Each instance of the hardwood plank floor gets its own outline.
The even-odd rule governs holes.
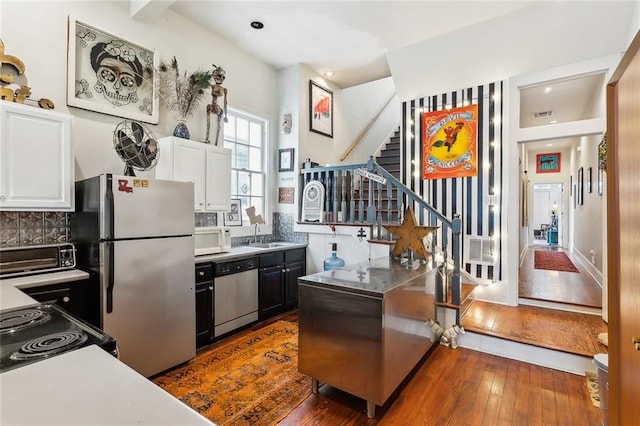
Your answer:
[[[598,316],[556,310],[523,305],[514,307],[475,301],[471,306],[462,320],[462,324],[465,330],[518,342],[585,356],[591,357],[597,353],[607,352],[607,348],[596,341],[598,334],[607,332],[607,324]]]
[[[375,420],[366,418],[366,402],[327,385],[321,386],[319,394],[310,396],[284,419],[279,422],[280,426],[320,425],[541,425],[545,424],[562,425],[600,425],[600,411],[590,403],[584,377],[575,375],[461,348],[453,349],[438,345],[414,371],[408,379],[383,407],[377,407]]]
[[[328,385],[321,386],[318,394],[310,396],[278,424],[284,426],[317,425],[391,425],[415,426],[448,425],[575,425],[600,425],[600,411],[591,404],[584,377],[461,348],[451,349],[437,344],[392,396],[383,407],[376,407],[376,419],[367,419],[365,401]],[[277,320],[297,322],[297,311],[293,311],[255,325],[229,339],[239,338],[244,334]],[[485,316],[492,317],[496,322],[496,316],[487,311]]]
[[[570,251],[561,248],[542,245],[529,246],[519,270],[519,297],[537,300],[549,301],[568,304],[600,308],[602,307],[602,289],[593,278]],[[534,254],[535,250],[552,250],[564,252],[578,269],[580,273],[543,270],[534,268]]]

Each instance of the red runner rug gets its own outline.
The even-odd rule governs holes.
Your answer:
[[[535,269],[553,270],[558,271],[579,273],[579,271],[564,252],[554,251],[540,251],[536,250],[534,253],[534,265]]]

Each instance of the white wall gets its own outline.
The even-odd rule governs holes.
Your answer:
[[[168,60],[175,55],[181,68],[188,71],[211,68],[214,63],[225,68],[227,75],[224,85],[228,90],[228,105],[264,116],[276,123],[277,100],[276,69],[245,53],[229,42],[204,30],[168,9],[149,23],[142,23],[130,18],[128,1],[79,1],[61,2],[3,1],[0,21],[1,35],[7,53],[18,57],[25,63],[28,82],[32,90],[32,98],[49,98],[55,103],[57,111],[70,113],[73,117],[72,140],[75,150],[76,180],[105,172],[122,173],[123,165],[112,146],[113,128],[124,119],[66,106],[66,74],[67,18],[69,14],[90,25],[146,47],[156,49],[162,60]],[[207,95],[201,106],[202,111],[188,122],[192,139],[204,141],[206,122],[205,104],[211,100]],[[161,107],[159,125],[148,125],[158,138],[170,135],[175,125],[174,115]],[[272,126],[269,139],[275,140],[276,128]],[[153,177],[153,171],[139,174]]]

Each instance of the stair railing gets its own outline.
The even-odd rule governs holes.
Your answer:
[[[432,259],[435,260],[436,246],[441,247],[443,261],[440,266],[446,276],[449,255],[453,261],[453,269],[449,283],[451,290],[451,303],[460,307],[461,297],[461,220],[459,215],[454,215],[454,219],[448,219],[376,162],[372,155],[366,163],[336,166],[305,168],[301,169],[302,188],[312,181],[319,181],[325,187],[325,199],[323,223],[344,224],[350,223],[371,226],[376,239],[383,240],[382,229],[383,221],[388,224],[401,224],[402,215],[408,206],[413,206],[418,224],[424,226],[436,226],[442,230],[432,237],[431,247]],[[446,297],[446,289],[438,289],[445,292],[441,297]],[[449,248],[449,237],[452,243]]]
[[[362,131],[354,140],[352,143],[342,155],[340,159],[341,162],[345,160],[362,140],[368,131],[373,125],[377,120],[385,109],[390,103],[396,95],[395,92],[380,110],[372,119],[368,124]]]

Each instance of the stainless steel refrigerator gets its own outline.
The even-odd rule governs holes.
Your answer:
[[[71,241],[76,243],[79,268],[89,271],[96,292],[95,303],[99,313],[98,326],[116,339],[120,360],[143,375],[148,377],[195,357],[195,282],[193,183],[188,183],[103,174],[99,176],[76,182],[76,212],[70,216]]]

